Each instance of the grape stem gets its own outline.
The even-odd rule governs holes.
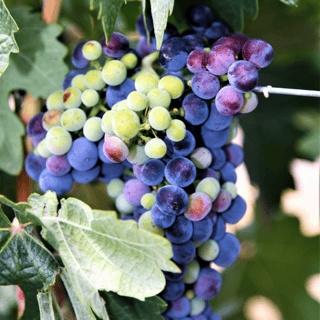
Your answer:
[[[258,86],[253,89],[253,91],[259,92],[264,94],[265,98],[269,98],[269,93],[278,94],[290,95],[301,96],[315,97],[320,98],[320,91],[308,90],[297,89],[277,88],[270,86],[262,87]]]

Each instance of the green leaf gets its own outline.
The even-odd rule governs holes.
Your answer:
[[[18,53],[19,49],[16,42],[14,37],[14,33],[18,31],[19,29],[17,25],[11,15],[4,2],[4,0],[0,0],[0,77],[6,69],[9,63],[9,57],[11,52]]]
[[[40,320],[40,312],[38,304],[37,296],[38,292],[37,289],[31,288],[30,286],[26,285],[20,285],[20,287],[24,294],[25,298],[25,308],[24,312],[22,316],[19,320]]]
[[[47,292],[43,293],[39,292],[37,296],[38,303],[39,305],[41,320],[55,320],[55,313],[54,311],[52,297],[51,292]]]
[[[292,6],[298,7],[296,6],[298,6],[299,0],[279,0],[282,2],[287,5]]]
[[[83,303],[80,301],[76,293],[72,283],[68,275],[68,274],[64,268],[62,268],[62,271],[61,278],[66,289],[69,297],[72,303],[73,309],[75,313],[76,317],[76,319],[80,320],[84,319],[89,320],[97,320],[92,312],[89,304],[87,300]]]
[[[117,319],[126,320],[163,320],[163,318],[160,314],[166,310],[167,305],[164,300],[156,296],[148,298],[143,302],[139,300],[132,298],[120,296],[114,293],[110,292],[103,292],[102,296],[106,302],[107,307],[110,318],[110,320],[119,320]]]
[[[99,11],[98,16],[98,20],[101,20],[102,25],[106,39],[106,43],[108,43],[113,33],[118,15],[122,6],[125,1],[126,0],[90,0],[90,10],[92,10],[96,9]]]

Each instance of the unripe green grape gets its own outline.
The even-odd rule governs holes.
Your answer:
[[[71,86],[77,88],[83,92],[84,90],[88,89],[85,83],[85,75],[83,74],[78,74],[73,78],[71,82]]]
[[[105,82],[103,81],[102,74],[99,70],[91,70],[86,73],[84,81],[87,88],[96,90],[100,90],[104,88],[105,86]]]
[[[196,188],[196,192],[202,192],[208,195],[210,198],[212,202],[218,197],[220,190],[220,184],[218,180],[214,178],[210,177],[208,177],[203,179],[198,183],[198,184]]]
[[[47,131],[52,128],[56,126],[60,126],[60,121],[63,111],[59,109],[51,109],[44,113],[44,115],[42,119],[42,124],[43,128]]]
[[[113,105],[111,109],[111,112],[112,110],[115,114],[118,110],[118,103],[117,103]]]
[[[154,74],[150,74],[142,73],[135,79],[135,86],[136,90],[146,95],[153,89],[157,87],[158,85],[159,80],[158,79]]]
[[[236,183],[230,182],[226,182],[220,187],[223,189],[229,192],[233,200],[234,199],[237,197],[237,188],[235,184]]]
[[[115,198],[120,195],[123,191],[124,186],[124,182],[120,179],[118,178],[114,178],[116,179],[112,179],[107,185],[106,190],[107,188],[107,193],[110,197]]]
[[[209,167],[212,161],[212,154],[209,149],[208,149],[204,147],[198,147],[200,148],[196,148],[192,153],[191,152],[190,159],[198,169],[205,169]]]
[[[188,284],[192,284],[195,283],[198,278],[200,271],[200,266],[197,260],[194,260],[187,264],[187,271],[183,279],[182,279],[184,283]]]
[[[189,313],[191,316],[195,316],[200,314],[205,310],[206,306],[206,301],[203,300],[203,299],[196,297],[190,301],[190,313]]]
[[[112,122],[115,114],[112,110],[105,112],[105,113],[102,118],[101,124],[101,128],[104,133],[111,135],[115,135],[115,134],[112,127]]]
[[[117,111],[125,110],[129,110],[128,103],[127,105],[127,100],[125,99],[126,100],[119,101],[117,104]]]
[[[170,124],[166,131],[166,134],[171,141],[178,142],[184,139],[186,134],[186,126],[184,122],[178,119],[175,119],[171,120]]]
[[[192,300],[195,296],[195,294],[193,290],[191,289],[190,289],[185,292],[185,296],[188,300]]]
[[[169,75],[160,79],[158,86],[158,88],[165,90],[169,93],[172,99],[176,99],[183,95],[184,89],[184,85],[182,81],[182,80],[177,77],[170,75]]]
[[[65,109],[65,106],[63,102],[63,96],[64,92],[61,90],[54,92],[51,94],[49,96],[46,101],[47,110],[58,109]]]
[[[147,96],[149,103],[150,108],[153,108],[157,106],[161,106],[167,109],[169,108],[171,102],[171,98],[170,94],[166,91],[162,89],[156,88],[155,88],[150,91],[149,91]]]
[[[159,131],[167,129],[169,126],[171,121],[171,117],[169,112],[166,108],[162,107],[158,106],[160,107],[154,107],[154,108],[150,110],[148,118],[149,123],[154,130],[159,130]]]
[[[231,123],[228,128],[229,128],[230,133],[229,136],[228,141],[225,143],[227,144],[229,143],[236,137],[238,129],[238,119],[237,119],[234,117]]]
[[[63,101],[65,108],[69,109],[73,108],[77,108],[80,107],[81,103],[81,92],[78,88],[68,87],[64,92],[63,97]]]
[[[125,139],[130,139],[136,136],[136,135],[139,131],[140,122],[138,116],[134,111],[130,110],[121,110],[116,113],[113,118],[112,122],[112,126],[113,130],[118,137]]]
[[[48,149],[46,145],[46,141],[45,140],[47,139],[42,139],[44,140],[41,140],[39,144],[38,143],[36,150],[37,148],[37,152],[39,155],[40,156],[44,158],[49,158],[52,154]]]
[[[121,84],[126,79],[127,75],[127,70],[125,66],[121,61],[117,60],[113,60],[106,63],[102,70],[102,78],[105,83],[111,86],[116,86]]]
[[[101,130],[101,125],[102,119],[99,117],[91,117],[93,118],[89,118],[85,123],[83,129],[83,133],[86,138],[91,141],[94,142],[101,140],[104,135],[104,133],[102,129]]]
[[[135,206],[131,205],[125,198],[124,194],[122,193],[116,197],[115,204],[116,207],[119,212],[125,215],[129,215],[129,214],[133,213]]]
[[[129,155],[127,159],[128,161],[129,162],[134,165],[142,165],[146,163],[150,158],[146,155],[145,150],[145,146],[141,146],[136,144],[132,144],[129,149]]]
[[[146,95],[138,91],[134,91],[130,93],[127,98],[127,104],[130,109],[134,111],[140,111],[144,110],[147,106],[148,100]]]
[[[67,153],[70,149],[72,145],[72,139],[71,135],[67,130],[62,127],[55,127],[53,128],[52,128],[48,131],[45,139],[47,148],[52,154],[57,155],[63,155]]]
[[[94,40],[86,42],[82,48],[82,53],[85,59],[90,60],[90,61],[98,59],[101,56],[102,52],[102,47],[100,43]]]
[[[143,207],[148,210],[152,210],[150,209],[155,205],[156,201],[155,195],[151,193],[145,193],[141,199],[141,202],[140,202]]]
[[[167,149],[166,145],[164,141],[158,138],[152,138],[145,146],[145,151],[146,155],[150,158],[154,158],[155,159],[164,157],[166,153]]]
[[[132,70],[130,69],[134,69],[137,65],[138,63],[138,59],[136,55],[132,53],[128,53],[124,55],[120,58],[121,62],[123,62],[126,68]]]
[[[71,109],[67,110],[62,114],[61,119],[61,124],[63,128],[70,132],[74,132],[79,130],[82,129],[87,119],[87,117],[85,113],[82,109],[76,108]]]
[[[244,94],[244,101],[241,109],[237,112],[245,114],[251,112],[256,108],[258,104],[258,100],[257,95],[253,92],[249,92]]]
[[[165,233],[163,229],[155,226],[151,217],[151,211],[145,211],[140,217],[138,221],[138,228],[141,229],[154,233],[161,235],[159,236],[164,236]]]
[[[93,89],[87,89],[82,93],[81,98],[83,104],[88,107],[92,107],[96,105],[99,101],[99,95],[97,91]]]
[[[220,248],[218,244],[215,240],[211,239],[210,239],[205,242],[198,248],[197,247],[197,252],[200,258],[205,261],[213,261],[218,255],[220,251]]]

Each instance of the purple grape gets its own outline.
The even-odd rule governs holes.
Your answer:
[[[225,236],[226,232],[226,227],[225,222],[220,215],[219,217],[215,218],[217,219],[215,224],[213,226],[212,233],[210,237],[212,239],[216,241],[220,240]]]
[[[218,171],[220,171],[221,179],[222,183],[227,182],[231,182],[235,183],[237,179],[237,174],[236,174],[234,165],[230,162],[226,162],[224,166]]]
[[[218,256],[212,261],[216,264],[222,267],[227,267],[233,264],[237,259],[239,255],[240,251],[240,243],[238,239],[235,235],[230,233],[226,233],[224,237],[221,240],[217,241],[220,248],[220,250]]]
[[[145,184],[141,181],[137,179],[133,179],[128,181],[127,181],[124,186],[123,193],[125,198],[131,205],[136,206],[140,205],[140,202],[143,195],[150,192],[150,187]]]
[[[223,75],[227,73],[229,68],[236,60],[236,56],[233,50],[226,46],[222,45],[217,45],[213,47],[209,53],[208,58],[207,68],[210,72],[211,73],[215,75]]]
[[[98,156],[101,161],[108,164],[114,163],[105,157],[107,156],[104,155],[103,149],[104,139],[103,139],[99,142],[98,147]]]
[[[167,215],[161,212],[158,206],[156,205],[154,205],[151,210],[151,216],[152,220],[156,227],[162,228],[163,229],[168,228],[172,226],[176,219],[176,216],[174,215]]]
[[[167,281],[164,289],[160,294],[164,300],[169,301],[173,301],[178,299],[182,297],[185,290],[185,285],[183,281],[181,280],[179,281],[173,282]]]
[[[180,156],[187,156],[191,154],[195,148],[196,142],[196,141],[192,133],[188,130],[186,130],[186,135],[184,139],[178,142],[175,142],[171,141],[171,143],[173,150],[174,154]]]
[[[186,65],[190,72],[194,73],[198,73],[206,70],[206,68],[208,61],[208,53],[203,50],[199,49],[194,49],[196,50],[191,51],[189,55],[188,56]]]
[[[219,131],[227,128],[231,124],[233,117],[231,116],[224,115],[219,112],[218,111],[214,102],[211,103],[210,115],[206,122],[203,124],[209,129],[215,131]]]
[[[191,309],[191,307],[190,302],[188,298],[183,296],[183,297],[180,298],[170,303],[166,312],[166,315],[174,319],[180,319],[186,317],[189,313]]]
[[[57,155],[53,155],[49,157],[46,162],[46,167],[52,175],[61,176],[67,174],[71,170],[71,166],[67,158],[67,155],[60,155],[62,156]]]
[[[138,221],[140,217],[144,212],[149,211],[146,209],[141,205],[137,206],[134,209],[133,216],[135,221]]]
[[[231,85],[237,90],[242,93],[250,92],[255,88],[258,83],[259,78],[258,71],[254,65],[249,62],[244,60],[241,60],[236,62],[231,65],[228,71],[228,79]]]
[[[194,286],[194,291],[196,296],[204,300],[209,300],[215,297],[221,289],[222,281],[221,275],[215,270],[208,267],[201,269],[199,276]]]
[[[81,74],[85,75],[86,73],[86,71],[82,70],[71,70],[65,77],[65,78],[62,85],[62,90],[64,91],[68,88],[72,86],[71,83],[73,78],[77,75]]]
[[[182,244],[186,242],[191,239],[193,232],[193,225],[191,221],[187,219],[184,215],[178,215],[176,219],[172,226],[171,226],[165,230],[165,235],[171,243],[176,244]]]
[[[197,73],[192,77],[191,82],[191,87],[194,93],[195,94],[199,97],[203,99],[211,99],[215,97],[218,92],[220,88],[220,83],[218,78],[214,75],[208,71],[203,71],[198,73]]]
[[[136,90],[135,88],[134,81],[128,78],[124,81],[124,82],[117,86],[109,86],[107,87],[106,96],[107,103],[110,108],[116,103],[126,99],[127,97],[131,92]]]
[[[219,21],[215,21],[206,29],[204,34],[210,43],[212,43],[218,39],[222,37],[228,36],[229,32],[228,28],[227,27],[223,22]]]
[[[31,179],[37,181],[39,180],[39,177],[41,173],[46,167],[46,163],[47,159],[44,158],[39,156],[35,156],[33,152],[31,152],[26,156],[25,161],[25,168],[26,172]]]
[[[224,189],[221,189],[216,199],[213,203],[212,206],[212,210],[215,212],[221,213],[225,211],[230,207],[232,200],[232,198],[229,192]]]
[[[172,185],[174,185],[183,188],[188,186],[193,183],[196,177],[197,171],[195,166],[192,161],[184,157],[177,157],[168,162],[164,170],[164,174],[168,182]]]
[[[199,31],[203,31],[210,26],[213,21],[213,16],[211,11],[210,8],[205,5],[201,3],[194,3],[187,8],[185,12],[185,15],[187,23],[190,26],[194,29]]]
[[[219,112],[224,115],[233,115],[237,113],[241,108],[243,104],[244,100],[242,93],[241,93],[232,87],[233,86],[228,85],[219,90],[215,100],[216,107]]]
[[[177,263],[185,264],[189,263],[194,259],[196,252],[196,248],[194,244],[191,240],[190,240],[185,243],[181,244],[172,244],[173,255],[172,260]]]
[[[211,152],[212,156],[212,161],[210,167],[211,169],[215,170],[219,170],[225,165],[226,161],[226,155],[224,151],[220,148],[209,148]],[[220,180],[220,179],[221,178],[217,179]]]
[[[209,114],[209,109],[206,101],[201,99],[194,94],[190,94],[186,96],[182,102],[182,106],[185,114],[184,117],[186,121],[195,126],[203,124],[207,119]]]
[[[148,43],[147,38],[142,36],[139,41],[137,45],[137,51],[142,58],[150,54],[155,51],[157,50],[152,47],[154,46],[148,45]]]
[[[241,48],[243,47],[245,43],[249,40],[249,36],[248,38],[245,34],[239,33],[235,33],[231,35],[232,38],[238,42]]]
[[[143,165],[133,165],[133,172],[135,176],[137,179],[141,180],[141,172]]]
[[[163,39],[163,43],[164,43],[169,39],[175,37],[180,37],[179,31],[178,30],[175,25],[171,24],[173,23],[168,22],[166,28],[164,32]],[[157,48],[156,40],[155,36],[152,36],[151,39],[151,45],[152,45],[154,49],[158,50],[160,48]],[[191,51],[191,49],[188,50]]]
[[[196,180],[202,180],[208,177],[211,177],[217,179],[219,182],[220,178],[218,174],[217,173],[217,172],[210,168],[205,168],[207,169],[197,169],[197,173]]]
[[[169,185],[167,186],[161,187],[158,191],[156,195],[156,203],[161,211],[165,214],[170,215],[178,215],[183,213],[186,209],[188,205],[189,201],[187,193],[181,188],[173,185]]]
[[[240,44],[234,39],[231,37],[222,37],[213,43],[213,47],[217,46],[218,45],[223,45],[227,47],[228,47],[233,50],[236,56],[238,56],[240,52],[241,48]]]
[[[181,273],[163,272],[166,279],[167,280],[173,282],[182,280],[182,279],[185,275],[187,271],[187,265],[185,264],[178,264],[179,269],[180,267]]]
[[[183,36],[183,39],[187,41],[188,44],[191,49],[192,50],[199,49],[203,49],[203,48],[208,46],[208,45],[205,39],[199,35],[193,34],[189,34],[191,35],[187,35]]]
[[[203,139],[205,146],[210,149],[217,148],[219,148],[226,144],[227,141],[229,137],[230,132],[229,128],[227,128],[223,130],[218,131],[214,131],[209,129],[205,126],[201,126],[201,135]]]
[[[140,173],[140,180],[149,186],[154,186],[159,184],[163,181],[164,177],[164,173],[165,167],[164,163],[161,160],[157,159],[149,159],[142,167]]]
[[[33,139],[37,141],[40,141],[46,137],[46,135],[47,131],[43,128],[42,122],[44,114],[45,113],[41,112],[32,117],[28,122],[26,126],[26,131],[29,136]]]
[[[190,220],[193,221],[199,221],[205,218],[206,216],[210,211],[212,207],[212,203],[210,198],[207,194],[200,192],[193,192],[189,197],[189,203],[187,208],[184,212],[185,217]]]
[[[182,38],[177,37],[173,37],[164,42],[160,50],[159,57],[159,62],[161,66],[165,69],[169,71],[179,71],[185,67],[190,49],[186,41]]]
[[[136,29],[140,34],[141,35],[145,37],[147,36],[147,32],[146,28],[143,14],[141,14],[138,18],[136,24]],[[154,30],[152,17],[151,10],[147,10],[146,13],[146,18],[148,29],[148,31],[152,34]]]
[[[244,215],[246,211],[246,203],[242,197],[238,195],[232,202],[230,207],[225,211],[221,214],[221,218],[227,223],[232,224],[234,224],[240,221]]]
[[[258,39],[249,39],[245,44],[242,49],[242,54],[243,58],[251,63],[256,67],[259,68],[263,68],[269,65],[273,59],[273,55],[274,55],[272,46],[268,43],[262,40]]]
[[[242,148],[238,145],[231,143],[229,143],[223,147],[223,149],[226,154],[227,161],[231,162],[235,167],[238,167],[244,160],[244,153]]]
[[[216,223],[218,218],[217,214],[211,210],[208,215],[208,216],[210,219],[213,225],[214,227]]]
[[[99,176],[99,180],[102,182],[106,183],[111,181],[113,179],[118,178],[122,175],[125,168],[126,167],[122,164],[124,163],[102,163],[101,166],[101,171]]]
[[[85,171],[79,171],[75,169],[74,168],[71,172],[72,179],[76,182],[80,184],[86,184],[91,182],[96,179],[99,175],[100,171],[100,166],[98,165],[93,168],[89,170]]]
[[[200,221],[194,221],[192,222],[193,226],[193,232],[191,240],[197,242],[204,242],[209,239],[212,233],[213,228],[213,224],[209,216],[206,216],[205,218]]]
[[[128,51],[129,47],[129,43],[127,39],[120,33],[116,32],[115,31],[110,39],[108,46],[106,43],[106,39],[104,35],[100,42],[101,43],[103,52],[107,55],[114,58],[120,58]]]
[[[74,66],[79,69],[84,69],[88,67],[90,62],[90,61],[85,58],[82,53],[82,49],[84,45],[87,41],[83,41],[79,43],[78,43],[74,49],[71,57],[71,61]]]

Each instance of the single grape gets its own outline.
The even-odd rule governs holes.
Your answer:
[[[130,92],[134,91],[135,89],[134,81],[128,78],[124,81],[124,82],[117,86],[108,86],[106,93],[106,97],[107,103],[110,108],[117,103],[121,101],[126,99]]]
[[[83,45],[82,50],[83,57],[90,61],[98,59],[101,56],[102,52],[102,47],[100,43],[94,40],[90,40],[92,41],[88,41]]]
[[[206,306],[206,301],[203,300],[199,298],[196,297],[190,301],[191,306],[190,310],[190,314],[191,316],[195,316],[199,315],[205,310]]]
[[[106,189],[107,187],[107,193],[110,197],[115,198],[122,193],[123,193],[124,183],[121,179],[117,178],[114,178],[108,183]]]
[[[129,149],[129,154],[127,158],[127,161],[133,165],[142,165],[146,163],[146,162],[151,159],[146,155],[145,150],[145,146],[141,146],[136,144],[132,144]]]
[[[189,71],[193,73],[198,73],[206,70],[207,65],[208,61],[208,53],[201,49],[198,49],[191,51],[190,54],[189,53],[186,64]]]
[[[125,183],[124,190],[123,192],[126,199],[129,203],[135,206],[136,206],[140,205],[141,199],[143,195],[150,192],[150,187],[145,184],[141,181],[137,179],[131,179]]]
[[[193,233],[191,239],[192,241],[202,243],[200,242],[204,242],[209,239],[212,233],[213,228],[213,224],[211,220],[207,215],[205,218],[200,221],[192,221],[193,227]]]
[[[101,130],[101,125],[102,119],[99,117],[91,117],[93,118],[89,118],[85,123],[83,129],[83,133],[86,138],[91,141],[95,142],[101,140],[101,139],[104,135],[104,133],[102,129]]]
[[[115,204],[117,210],[121,213],[125,215],[127,215],[133,213],[135,207],[128,202],[125,197],[123,193],[122,193],[116,197]]]
[[[181,279],[180,281],[170,282],[172,281],[167,281],[164,289],[160,294],[160,295],[164,300],[169,301],[173,301],[178,299],[182,297],[185,290],[185,285]]]
[[[141,175],[141,170],[143,166],[144,165],[133,165],[133,171],[134,175],[137,179],[141,180],[140,173]]]
[[[214,21],[205,31],[204,36],[207,38],[208,42],[212,43],[218,39],[225,36],[228,36],[229,32],[228,28],[227,27],[223,22],[219,21]]]
[[[224,45],[218,45],[213,47],[209,53],[208,58],[207,68],[209,72],[215,75],[223,75],[227,73],[229,68],[236,60],[236,55],[234,51],[228,47]]]
[[[46,145],[46,139],[42,139],[44,140],[41,140],[37,146],[36,151],[38,154],[38,156],[40,156],[44,158],[49,158],[52,154],[49,150]]]
[[[210,211],[212,207],[212,203],[210,197],[206,194],[202,192],[195,192],[189,196],[189,202],[188,206],[184,212],[184,214],[189,220],[194,221],[199,221],[203,219]]]
[[[61,155],[65,154],[69,151],[72,146],[72,138],[70,133],[65,129],[61,127],[52,127],[47,133],[45,141],[47,149],[53,154],[56,155]]]
[[[244,215],[246,211],[246,203],[242,197],[238,195],[232,202],[230,207],[225,211],[221,214],[221,218],[227,223],[232,224],[234,224],[240,221]]]
[[[171,97],[169,93],[165,90],[157,88],[153,88],[155,89],[150,90],[147,95],[149,107],[152,108],[159,106],[163,107],[167,109],[169,108],[171,101]]]
[[[214,42],[212,47],[214,47],[218,45],[223,45],[227,47],[228,47],[233,50],[236,56],[238,56],[240,52],[241,48],[240,44],[233,38],[231,37],[221,37],[216,41]]]
[[[231,124],[233,117],[232,115],[224,115],[222,114],[218,111],[214,102],[212,102],[211,105],[210,115],[206,122],[203,124],[209,129],[215,131],[219,131],[227,128]]]
[[[84,69],[88,67],[89,66],[89,62],[88,59],[85,58],[82,52],[83,45],[87,42],[83,41],[79,43],[78,43],[74,49],[71,57],[71,61],[74,66],[79,69]]]
[[[156,226],[164,229],[169,227],[172,226],[176,219],[176,216],[174,215],[167,215],[161,212],[158,206],[156,204],[152,207],[151,211],[151,215],[153,222]]]
[[[63,111],[59,109],[51,109],[44,113],[42,120],[42,124],[43,128],[47,131],[52,128],[58,126],[60,126],[60,121]]]
[[[26,126],[26,131],[29,136],[33,139],[39,141],[45,138],[47,133],[47,132],[43,126],[43,121],[44,113],[38,113],[29,120]]]
[[[191,87],[194,93],[194,94],[203,99],[211,99],[215,97],[218,92],[220,88],[220,83],[217,77],[208,71],[203,71],[198,73],[197,73],[192,77],[191,82]]]
[[[184,296],[180,298],[171,302],[168,307],[165,314],[169,317],[175,319],[187,319],[185,318],[190,312],[190,301]]]
[[[194,34],[191,34],[183,36],[183,38],[188,44],[192,51],[193,50],[200,49],[200,50],[208,46],[208,44],[206,40],[202,37],[200,35]]]
[[[124,110],[117,112],[114,116],[112,122],[112,126],[113,130],[118,137],[125,139],[130,139],[136,136],[139,130],[140,122],[138,115],[133,111],[131,110]]]
[[[182,244],[186,242],[191,239],[193,232],[193,225],[191,221],[187,219],[184,215],[178,215],[176,219],[172,226],[171,226],[165,230],[165,235],[166,237],[171,243],[176,244]]]
[[[71,83],[73,78],[77,75],[82,74],[86,74],[86,71],[82,70],[71,70],[65,77],[65,78],[62,85],[62,89],[63,91],[67,89],[67,88],[72,86],[72,84]]]
[[[205,300],[209,300],[216,296],[220,290],[221,289],[222,281],[221,275],[215,270],[208,267],[206,267],[201,269],[198,280],[197,281],[194,286],[194,291],[197,297],[202,299]]]
[[[202,180],[206,178],[215,178],[218,182],[220,179],[220,178],[216,171],[210,168],[208,168],[203,170],[199,169],[197,171],[197,175],[196,180]],[[204,193],[206,193],[205,191]]]
[[[237,196],[237,188],[235,184],[236,183],[230,182],[226,182],[220,187],[223,189],[227,191],[231,196],[232,200],[234,200]]]
[[[232,163],[227,161],[225,165],[220,169],[221,181],[223,182],[227,182],[227,181],[235,183],[237,179],[237,175],[235,171],[235,167]]]
[[[175,76],[169,75],[168,75],[161,78],[158,85],[158,88],[167,91],[170,95],[172,100],[173,99],[177,99],[182,96],[182,95],[184,91],[184,84],[182,80]]]
[[[231,143],[233,139],[237,136],[238,130],[238,119],[237,121],[233,121],[238,118],[234,118],[229,127],[229,131],[230,131],[228,140],[227,140],[226,144],[227,144]]]
[[[230,133],[230,132],[229,128],[224,129],[219,131],[214,131],[209,129],[205,126],[201,126],[201,135],[203,139],[204,143],[205,146],[211,150],[212,149],[220,148],[227,143]]]
[[[101,166],[101,171],[99,176],[99,180],[104,183],[108,183],[109,182],[113,179],[118,178],[123,174],[125,167],[123,163],[103,163]]]
[[[224,189],[221,189],[216,199],[213,203],[212,205],[212,209],[215,213],[216,212],[220,213],[225,211],[230,207],[232,200],[230,193]]]
[[[140,34],[141,35],[145,37],[147,36],[147,32],[145,23],[144,16],[142,13],[138,18],[136,24],[136,29]],[[149,10],[146,10],[145,16],[149,33],[152,34],[154,30],[152,16],[150,8]]]
[[[40,156],[37,156],[33,153],[35,152],[30,152],[26,157],[24,163],[26,172],[31,179],[37,181],[39,180],[39,177],[41,173],[46,167],[46,159]]]
[[[138,64],[138,56],[131,52],[126,54],[121,57],[121,61],[125,66],[126,68],[130,70],[135,68]]]
[[[129,108],[134,111],[140,111],[144,110],[147,106],[148,102],[148,99],[146,95],[138,91],[132,91],[128,96],[126,101]]]
[[[115,113],[112,111],[106,111],[102,118],[101,124],[101,128],[103,132],[109,135],[114,135],[114,132],[112,127],[112,123]]]
[[[99,95],[97,91],[93,89],[87,89],[82,93],[81,98],[83,104],[88,107],[92,107],[96,105],[99,101]]]
[[[151,193],[147,193],[146,195],[145,193],[141,199],[141,202],[140,202],[143,207],[148,210],[151,210],[153,206],[154,206],[156,202],[155,197],[155,195]]]
[[[60,90],[50,94],[46,101],[46,104],[47,110],[56,109],[65,109],[65,107],[63,101],[63,92],[64,91]]]
[[[74,109],[69,109],[63,112],[62,116],[61,117],[61,126],[68,131],[73,132],[82,129],[87,119],[85,112],[81,109],[77,108],[72,108]]]
[[[88,89],[86,85],[85,84],[85,76],[84,74],[80,74],[78,75],[77,75],[73,78],[71,82],[71,86],[77,88],[83,92],[84,90]]]
[[[184,283],[188,284],[192,284],[195,283],[198,278],[200,271],[200,266],[198,261],[197,260],[193,260],[187,264],[187,270],[186,274],[183,279]]]
[[[155,186],[159,184],[163,181],[164,177],[164,173],[165,167],[164,163],[161,160],[157,159],[149,159],[142,167],[140,173],[140,180],[149,186]]]
[[[159,81],[156,75],[152,74],[142,73],[143,74],[139,74],[134,83],[136,90],[146,95],[153,89],[158,87],[158,83]]]
[[[237,41],[241,48],[241,50],[244,45],[249,39],[245,34],[239,33],[235,33],[230,36]]]
[[[182,103],[182,106],[184,110],[185,115],[184,117],[187,122],[195,126],[203,124],[207,119],[208,118],[209,112],[208,106],[206,101],[200,98],[194,94],[188,94],[184,99]]]
[[[140,217],[138,221],[138,225],[139,229],[145,230],[150,232],[155,233],[161,236],[164,236],[164,231],[163,229],[156,226],[154,224],[151,217],[151,211],[145,211]]]
[[[129,47],[129,43],[127,39],[121,34],[117,32],[114,32],[111,37],[107,46],[106,41],[105,35],[101,40],[101,42],[103,53],[111,57],[115,58],[119,58],[121,57],[128,51]]]
[[[212,202],[218,197],[220,190],[220,184],[218,180],[214,178],[210,177],[207,177],[200,181],[196,188],[196,192],[201,192],[207,194],[210,198]]]
[[[173,255],[172,260],[177,263],[186,264],[190,262],[194,259],[196,252],[196,248],[194,244],[191,240],[190,240],[185,243],[181,244],[172,244]]]
[[[177,142],[173,141],[172,142],[173,153],[179,156],[186,156],[190,155],[195,148],[196,142],[196,141],[192,133],[188,130],[186,130],[186,134],[184,138],[182,140]]]
[[[209,148],[212,154],[212,162],[210,168],[214,170],[219,170],[225,165],[226,161],[226,153],[220,148]]]
[[[158,106],[151,109],[148,116],[148,120],[152,128],[156,130],[161,131],[167,129],[169,126],[171,121],[171,117],[169,112],[166,108]]]
[[[80,184],[87,184],[93,181],[99,176],[100,170],[100,166],[98,165],[93,168],[86,171],[79,171],[75,169],[74,168],[71,172],[72,179],[76,182]]]
[[[257,95],[253,92],[249,92],[244,95],[244,101],[243,105],[239,111],[237,112],[244,114],[252,112],[256,108],[258,104],[258,100]]]
[[[63,97],[63,101],[65,108],[69,109],[73,108],[77,108],[80,107],[81,103],[81,94],[82,94],[80,90],[76,88],[70,87],[64,91]]]
[[[216,222],[213,226],[212,234],[211,234],[210,238],[217,241],[222,239],[225,236],[226,232],[226,227],[225,222],[220,215],[216,218]]]
[[[197,252],[200,258],[205,261],[213,261],[219,254],[220,249],[219,245],[216,241],[212,239],[209,239],[203,243],[197,250]]]
[[[204,147],[198,147],[200,148],[196,148],[192,153],[191,152],[190,159],[194,164],[197,169],[205,169],[209,167],[212,161],[212,155],[209,149],[208,149]]]
[[[145,151],[146,155],[150,158],[156,159],[161,158],[165,156],[167,150],[166,145],[163,140],[162,140],[158,138],[154,138],[147,142],[147,143],[145,146]]]
[[[102,72],[98,70],[89,70],[85,75],[85,77],[84,82],[88,89],[100,90],[104,88],[105,87],[105,83],[102,74]]]
[[[107,62],[103,68],[101,73],[103,81],[107,84],[111,86],[117,86],[124,82],[127,76],[127,70],[125,66],[121,61],[117,60],[114,60]]]
[[[57,176],[62,176],[66,174],[71,170],[71,166],[70,163],[69,163],[66,155],[52,155],[47,159],[46,164],[47,171],[48,169],[50,173]]]
[[[125,100],[120,101],[116,104],[117,108],[116,112],[123,110],[127,110],[129,109],[127,101],[127,99]],[[114,105],[113,107],[115,107]]]
[[[114,163],[119,163],[123,161],[127,158],[129,154],[129,150],[126,144],[119,138],[115,136],[109,135],[111,136],[107,135],[105,137],[105,141],[103,145],[103,152],[106,158],[110,161]]]
[[[186,126],[183,121],[182,121],[178,119],[173,119],[172,121],[171,119],[169,126],[166,131],[167,138],[174,142],[178,142],[183,140],[185,138],[186,134]]]
[[[213,21],[213,16],[211,11],[210,8],[205,5],[201,3],[194,3],[187,8],[185,12],[185,16],[186,18],[187,24],[196,30],[203,31],[210,26]]]

